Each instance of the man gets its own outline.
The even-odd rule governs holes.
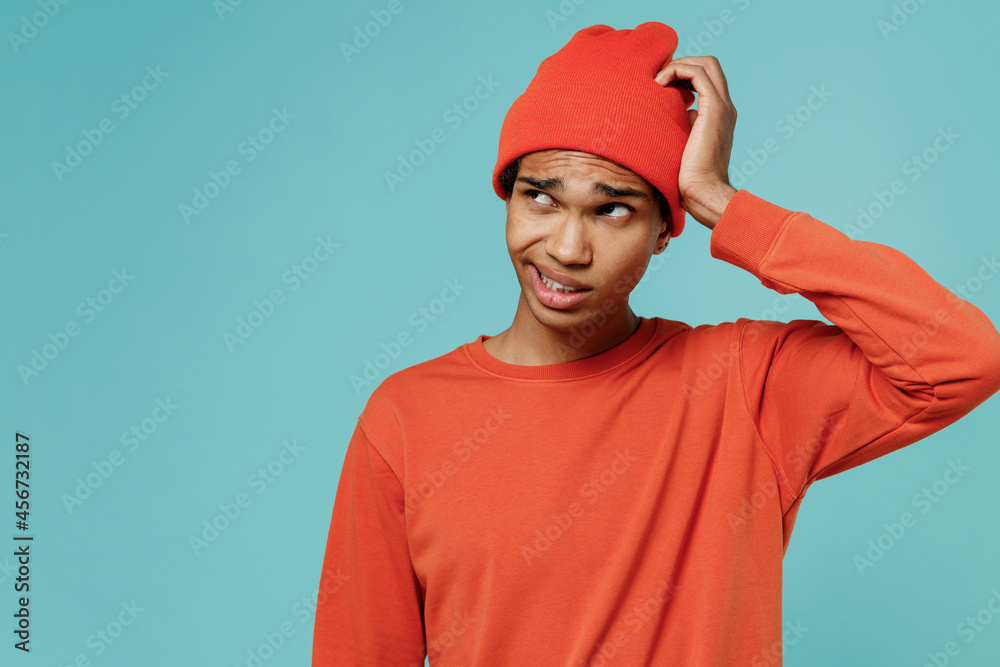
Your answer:
[[[314,665],[422,665],[426,650],[431,665],[677,665],[686,667],[781,664],[781,564],[801,501],[810,483],[900,449],[958,420],[1000,388],[1000,335],[985,314],[938,284],[908,257],[884,245],[854,240],[803,212],[787,210],[728,184],[727,173],[736,115],[719,62],[711,57],[671,59],[678,37],[667,25],[649,22],[627,31],[598,25],[578,31],[565,47],[545,61],[505,118],[492,186],[507,203],[506,242],[522,290],[511,327],[387,377],[370,397],[351,439],[339,482],[324,562],[315,627]],[[694,327],[676,320],[636,317],[627,300],[652,256],[683,230],[685,211],[711,231],[711,255],[745,269],[780,294],[801,293],[832,322],[746,320]]]

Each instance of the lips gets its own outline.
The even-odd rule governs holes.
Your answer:
[[[589,290],[590,288],[584,284],[579,282],[568,276],[541,265],[533,265],[539,273],[548,279],[556,282],[565,287],[573,289],[585,289]]]
[[[559,309],[568,309],[578,305],[586,300],[592,290],[588,288],[581,289],[570,293],[564,293],[551,289],[545,285],[536,265],[529,265],[532,276],[532,284],[535,295],[539,302],[550,308]]]

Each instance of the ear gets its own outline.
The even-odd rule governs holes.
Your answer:
[[[672,225],[667,221],[663,219],[660,226],[660,230],[656,239],[654,254],[657,254],[662,251],[657,249],[665,246],[669,241],[672,231]]]

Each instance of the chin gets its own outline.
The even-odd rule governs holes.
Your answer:
[[[536,307],[542,309],[541,313],[535,310],[532,311],[537,321],[551,328],[568,333],[570,333],[584,323],[587,319],[584,313],[577,311],[554,311],[540,304]]]
[[[599,315],[591,309],[582,307],[571,309],[556,309],[550,308],[539,302],[533,292],[532,286],[528,284],[528,289],[532,290],[529,296],[524,296],[529,308],[537,321],[546,326],[564,332],[571,333]]]

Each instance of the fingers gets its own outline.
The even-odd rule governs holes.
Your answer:
[[[657,74],[656,81],[662,85],[676,85],[682,87],[691,87],[699,96],[698,101],[698,110],[705,111],[712,109],[718,109],[724,112],[727,106],[705,68],[696,64],[672,61]]]
[[[672,81],[676,85],[692,88],[701,96],[712,98],[713,102],[724,106],[736,117],[736,110],[731,100],[726,79],[718,59],[713,56],[704,56],[700,57],[685,57],[672,60],[657,73],[655,80],[661,85],[669,85]]]
[[[727,104],[731,104],[728,87],[727,80],[722,70],[721,65],[716,57],[712,56],[705,56],[703,57],[685,57],[673,60],[672,62],[682,61],[702,66],[705,69],[716,88],[720,93]]]

